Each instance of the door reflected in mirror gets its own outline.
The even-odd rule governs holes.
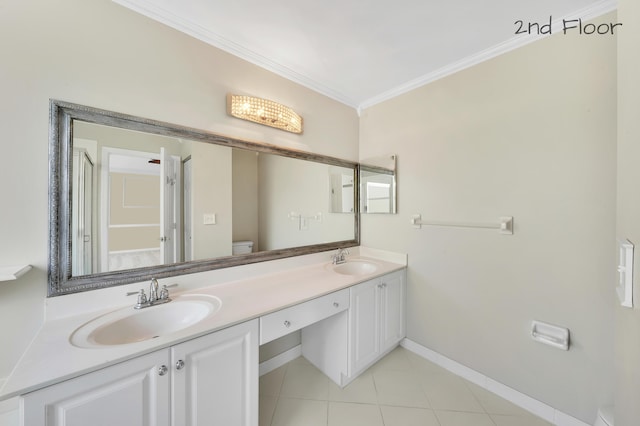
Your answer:
[[[189,139],[132,130],[75,119],[72,123],[73,134],[72,225],[71,252],[71,276],[76,277],[229,257],[289,249],[356,239],[354,195],[355,167],[347,167]]]
[[[93,254],[96,250],[94,246],[95,241],[94,212],[95,204],[94,193],[94,162],[95,154],[84,141],[78,140],[73,150],[73,180],[72,203],[73,207],[72,222],[72,232],[73,243],[72,255],[73,275],[91,274],[96,268],[95,260]]]
[[[333,168],[329,174],[330,184],[330,211],[333,213],[354,213],[355,209],[355,193],[354,176],[351,170],[346,170],[337,168]]]
[[[360,165],[360,211],[363,213],[376,214],[394,214],[397,212],[396,205],[396,189],[395,170],[365,165]]]

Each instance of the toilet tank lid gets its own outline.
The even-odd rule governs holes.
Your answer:
[[[231,244],[236,245],[253,245],[253,241],[250,241],[246,240],[244,241],[235,241]]]

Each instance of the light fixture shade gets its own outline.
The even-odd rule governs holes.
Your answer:
[[[301,134],[303,130],[303,118],[290,108],[276,102],[269,100],[250,96],[229,94],[227,96],[227,113],[231,116],[261,124],[298,134]]]

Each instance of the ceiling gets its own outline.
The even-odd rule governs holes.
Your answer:
[[[531,26],[533,34],[515,34],[521,20],[526,31],[530,23],[547,24],[552,20],[551,33],[562,33],[562,20],[580,18],[585,21],[615,9],[617,0],[392,0],[322,0],[112,0],[120,4],[359,110],[393,97],[470,66],[543,37],[535,26]]]

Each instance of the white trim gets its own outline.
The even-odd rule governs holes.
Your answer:
[[[244,60],[299,84],[353,108],[357,108],[357,102],[332,89],[324,84],[299,73],[288,67],[278,63],[235,42],[225,38],[206,28],[175,15],[171,12],[147,0],[112,0],[112,1],[184,33]]]
[[[120,250],[110,251],[108,255],[125,254],[135,253],[150,252],[158,252],[161,250],[157,247],[151,247],[149,248],[132,249],[126,250]]]
[[[365,100],[359,103],[347,97],[321,82],[314,80],[245,47],[240,45],[188,20],[176,16],[172,13],[148,0],[113,0],[114,2],[173,28],[249,62],[308,88],[344,104],[353,107],[360,115],[362,110],[415,89],[442,78],[543,38],[543,35],[527,36],[516,36],[506,41],[457,61],[453,63]],[[574,19],[581,18],[586,21],[617,9],[617,0],[601,0],[596,3],[555,20],[552,24],[553,33],[561,29],[562,19]]]
[[[401,346],[414,353],[450,371],[526,410],[547,421],[559,426],[589,426],[588,424],[581,421],[546,404],[492,379],[445,356],[423,346],[405,337],[401,343]]]
[[[358,115],[365,109],[418,88],[435,81],[503,54],[547,37],[548,35],[537,35],[515,36],[510,39],[462,59],[377,95],[362,102],[357,106]],[[617,0],[602,0],[597,3],[555,20],[551,23],[552,33],[558,33],[562,28],[562,19],[576,19],[580,18],[586,21],[617,9]]]
[[[264,362],[260,363],[259,368],[259,375],[261,376],[266,374],[274,370],[299,357],[302,355],[302,347],[300,344]]]
[[[151,223],[153,224],[118,224],[114,225],[110,224],[108,229],[132,228],[136,228],[155,227],[160,227],[159,223],[155,224]]]

